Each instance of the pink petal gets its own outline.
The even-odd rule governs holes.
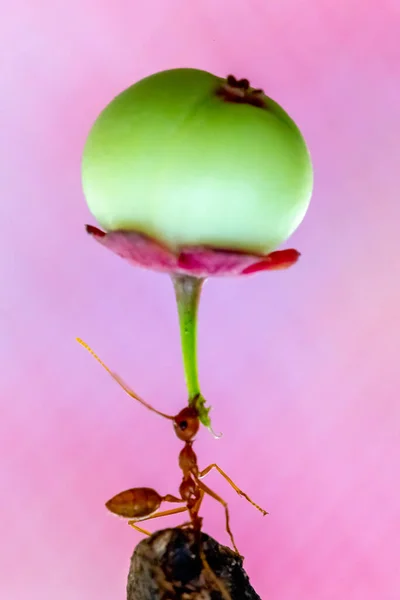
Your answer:
[[[134,265],[163,272],[185,274],[201,278],[212,276],[230,276],[250,274],[260,271],[282,269],[287,268],[297,262],[300,255],[298,251],[293,249],[272,252],[268,255],[256,255],[227,250],[216,249],[196,246],[183,248],[176,254],[156,241],[143,234],[132,232],[118,231],[106,233],[95,227],[87,225],[86,230],[99,243]]]
[[[175,271],[178,267],[178,257],[169,249],[164,247],[160,244],[147,236],[136,232],[130,232],[118,231],[106,233],[97,228],[90,225],[86,225],[86,231],[91,235],[102,245],[109,249],[135,266],[137,266],[168,272]]]
[[[259,271],[270,270],[276,270],[287,269],[298,261],[300,254],[296,249],[286,249],[285,250],[275,251],[266,256],[264,259],[251,265],[243,270],[241,274],[251,274]]]

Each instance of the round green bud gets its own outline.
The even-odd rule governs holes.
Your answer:
[[[273,250],[288,238],[300,224],[308,208],[312,191],[313,177],[310,156],[300,131],[283,109],[260,90],[254,90],[246,80],[222,79],[204,71],[192,69],[175,69],[154,74],[138,82],[117,96],[102,112],[91,129],[84,149],[82,169],[84,193],[90,210],[101,226],[108,231],[120,230],[141,232],[174,249],[184,246],[206,246],[264,254]]]

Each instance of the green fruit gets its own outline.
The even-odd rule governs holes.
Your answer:
[[[312,191],[313,178],[311,160],[303,137],[295,124],[279,105],[263,94],[257,96],[264,106],[258,106],[245,100],[235,101],[235,95],[226,91],[226,81],[207,72],[193,69],[175,69],[154,74],[140,81],[123,92],[108,105],[95,122],[86,142],[82,165],[83,187],[89,208],[101,226],[108,231],[132,230],[144,233],[172,248],[197,245],[267,254],[285,241],[299,225],[307,211]]]

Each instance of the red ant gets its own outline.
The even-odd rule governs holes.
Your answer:
[[[226,529],[235,551],[239,554],[230,526],[228,506],[225,501],[201,481],[212,469],[216,469],[239,495],[243,497],[264,515],[269,514],[249,498],[229,477],[215,462],[200,472],[197,461],[197,457],[192,447],[194,441],[200,425],[197,409],[193,406],[188,406],[183,409],[175,416],[168,415],[155,409],[141,398],[124,383],[119,376],[110,370],[85,342],[78,338],[78,342],[85,348],[120,385],[128,395],[142,404],[150,410],[163,417],[172,421],[175,433],[185,444],[179,455],[179,466],[182,471],[183,475],[179,490],[180,498],[169,494],[162,496],[156,491],[150,488],[133,488],[119,493],[106,503],[107,509],[118,516],[129,519],[128,524],[138,531],[147,535],[152,535],[148,531],[139,527],[136,523],[156,518],[188,511],[191,520],[180,527],[192,526],[197,531],[201,531],[202,521],[199,512],[204,495],[207,494],[224,506],[226,521]],[[162,502],[183,503],[184,506],[164,511],[157,512]]]

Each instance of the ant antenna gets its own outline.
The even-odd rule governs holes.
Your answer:
[[[76,341],[88,351],[96,360],[109,374],[124,390],[128,395],[138,401],[148,409],[152,411],[161,416],[170,420],[174,420],[174,417],[161,412],[154,408],[146,402],[127,386],[124,382],[116,373],[112,372],[93,350],[80,338],[76,338]]]

